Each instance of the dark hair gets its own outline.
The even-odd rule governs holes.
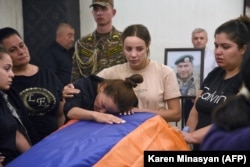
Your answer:
[[[14,29],[10,27],[4,27],[6,28],[1,28],[0,31],[0,43],[3,43],[3,40],[7,38],[12,35],[16,34],[17,35],[21,38],[21,37],[17,30]]]
[[[243,80],[244,85],[239,94],[240,95],[233,96],[228,98],[225,103],[222,104],[215,109],[212,116],[213,118],[214,123],[219,127],[227,131],[230,131],[239,128],[243,127],[250,126],[250,92],[249,94],[250,88],[250,75],[249,77],[250,71],[249,65],[250,63],[250,46],[249,44],[245,53],[241,66],[241,70],[240,73]],[[243,87],[247,90],[243,94]]]
[[[147,28],[143,25],[139,24],[134,24],[136,25],[131,25],[126,28],[125,29],[122,34],[122,41],[124,42],[125,39],[130,36],[136,36],[141,39],[145,42],[146,46],[149,46],[150,45],[151,37],[149,32]]]
[[[137,86],[138,83],[142,83],[143,81],[143,77],[139,74],[135,74],[125,79],[125,81],[120,79],[110,80],[104,80],[104,82],[106,85],[104,89],[104,93],[108,96],[112,98],[117,105],[120,112],[127,111],[131,110],[132,108],[137,106],[138,104],[138,100],[134,92],[133,88]]]
[[[238,46],[238,48],[242,48],[244,45],[248,44],[249,40],[250,40],[249,36],[249,32],[248,28],[246,24],[246,22],[241,21],[238,19],[234,19],[226,22],[219,26],[215,31],[214,37],[215,36],[218,34],[223,33],[227,34],[229,39],[235,42]]]
[[[0,61],[2,59],[4,54],[8,54],[7,50],[0,44]]]
[[[247,26],[249,33],[249,40],[250,38],[250,17],[249,17],[245,15],[241,15],[241,16],[237,18],[238,20],[242,22]],[[250,1],[249,0],[249,2],[250,2]]]

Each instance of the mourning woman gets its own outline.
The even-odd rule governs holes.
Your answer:
[[[218,107],[213,113],[213,120],[214,124],[209,132],[206,136],[201,146],[201,150],[232,150],[236,151],[243,150],[248,151],[250,150],[250,146],[249,142],[250,138],[250,75],[249,77],[250,71],[249,65],[250,63],[250,48],[249,45],[241,66],[241,71],[240,73],[242,77],[243,81],[243,85],[238,95],[237,96],[233,96],[227,100],[224,104]]]
[[[124,112],[126,113],[133,109],[132,108],[137,106],[138,102],[137,98],[134,92],[133,88],[137,86],[137,84],[142,82],[143,80],[142,76],[138,74],[134,74],[124,80],[120,79],[104,79],[94,75],[91,75],[78,80],[74,83],[74,87],[80,90],[80,93],[76,95],[72,98],[67,99],[64,106],[64,110],[66,118],[70,119],[91,120],[102,123],[106,123],[110,124],[117,123],[124,123],[124,120],[115,115]]]
[[[33,125],[29,119],[26,111],[21,99],[17,93],[11,87],[12,81],[14,77],[14,74],[12,70],[13,65],[12,60],[10,56],[4,48],[0,47],[0,79],[1,77],[0,84],[0,154],[0,166],[7,164],[18,156],[22,153],[26,151],[34,144],[39,140],[38,135],[34,129]]]

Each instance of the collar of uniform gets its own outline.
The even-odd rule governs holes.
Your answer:
[[[115,38],[117,35],[119,38],[119,35],[115,33],[117,31],[115,27],[113,26],[112,25],[112,30],[111,31],[107,33],[103,33],[102,35],[102,33],[98,33],[96,29],[92,34],[92,36],[95,40],[98,36],[104,36],[109,35],[110,37],[110,39]]]

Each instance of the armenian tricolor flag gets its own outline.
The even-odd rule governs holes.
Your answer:
[[[178,150],[178,151],[190,149],[183,139],[180,133],[173,129],[161,116],[150,113],[135,113],[134,115],[120,116],[127,122],[123,124],[111,124],[113,125],[97,123],[92,121],[73,121],[44,139],[29,150],[7,165],[7,167],[18,167],[22,166],[29,167],[93,167],[91,166],[100,167],[108,167],[143,166],[143,154],[145,150]]]

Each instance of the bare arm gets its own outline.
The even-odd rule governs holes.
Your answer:
[[[0,153],[0,167],[4,167],[3,166],[2,162],[3,163],[5,159],[5,157],[1,155],[3,153]]]
[[[186,142],[192,144],[200,144],[203,140],[205,136],[208,132],[210,129],[212,125],[208,125],[208,126],[201,128],[195,131],[189,133],[183,132],[182,133]]]
[[[202,142],[205,136],[211,127],[211,125],[209,125],[205,127],[201,128],[197,130],[195,130],[198,122],[198,113],[195,107],[197,100],[200,96],[202,94],[202,90],[199,90],[196,97],[194,105],[191,110],[187,121],[187,125],[190,129],[190,133],[182,132],[183,136],[186,141],[187,142],[191,144],[198,144]]]
[[[198,121],[198,113],[195,107],[196,102],[200,95],[201,95],[202,91],[203,90],[199,90],[196,96],[196,98],[193,106],[190,112],[186,125],[190,128],[190,132],[193,132],[196,128]]]
[[[132,112],[151,112],[162,116],[166,121],[171,122],[176,122],[180,120],[181,116],[181,115],[180,98],[173,98],[175,99],[171,99],[167,100],[168,109],[167,110],[162,108],[162,109],[157,110],[147,109],[143,109],[133,108]]]
[[[65,121],[65,116],[63,111],[63,107],[65,102],[63,101],[62,100],[59,104],[58,113],[58,125],[59,127],[63,125],[64,125]]]
[[[16,147],[19,152],[22,153],[26,151],[31,147],[27,140],[23,135],[23,134],[18,131],[16,131]]]
[[[111,114],[106,113],[102,113],[94,111],[92,111],[77,107],[73,107],[68,113],[68,118],[73,119],[87,120],[91,120],[102,123],[106,123],[110,124],[117,123],[115,124],[124,123],[126,122],[122,119],[118,117]]]

